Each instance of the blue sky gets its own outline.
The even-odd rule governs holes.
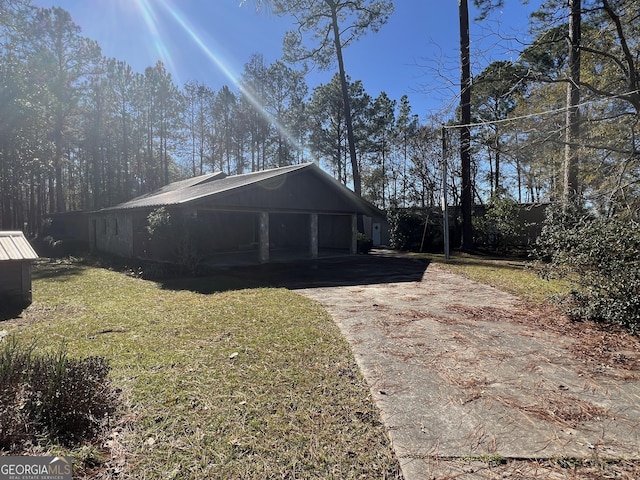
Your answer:
[[[257,53],[263,54],[267,63],[272,63],[281,57],[283,36],[292,26],[291,18],[279,18],[265,11],[259,12],[247,5],[239,7],[240,0],[31,0],[34,5],[42,7],[60,6],[68,11],[85,36],[98,41],[105,56],[124,60],[140,73],[162,59],[179,86],[190,80],[197,80],[217,90],[226,84],[232,87],[251,55]],[[404,93],[408,95],[415,114],[423,118],[455,104],[458,72],[458,2],[451,0],[396,0],[394,13],[389,22],[376,34],[369,34],[344,50],[345,67],[352,80],[361,80],[367,92],[374,97],[384,90],[392,99],[399,100]],[[507,0],[507,7],[480,23],[472,21],[476,11],[471,11],[472,48],[474,55],[474,73],[478,73],[487,62],[499,59],[516,59],[519,40],[523,40],[527,30],[528,14],[541,1],[535,0],[525,9],[517,0]],[[334,72],[312,72],[307,79],[310,89],[329,80]]]

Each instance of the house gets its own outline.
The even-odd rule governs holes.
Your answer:
[[[158,190],[113,207],[102,209],[90,215],[89,241],[92,250],[125,257],[184,263],[189,259],[214,265],[269,262],[357,252],[357,227],[359,215],[369,218],[368,225],[379,225],[385,217],[384,213],[337,181],[313,163],[296,165],[231,176],[217,172],[173,183]],[[150,218],[163,221],[161,227],[150,234]]]
[[[21,231],[0,231],[0,309],[4,307],[16,307],[25,308],[32,302],[32,263],[38,256]]]

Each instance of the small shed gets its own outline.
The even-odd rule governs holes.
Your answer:
[[[32,263],[38,256],[21,231],[0,231],[0,309],[4,307],[26,307],[32,302]]]

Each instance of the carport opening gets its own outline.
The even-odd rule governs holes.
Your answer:
[[[324,256],[335,254],[349,254],[351,251],[351,232],[352,220],[350,215],[318,215],[318,243],[319,255]]]
[[[269,220],[269,237],[270,253],[275,254],[279,252],[308,252],[311,244],[311,239],[309,231],[309,214],[277,213],[271,213]]]
[[[297,258],[310,258],[311,254],[312,235],[311,230],[311,215],[304,213],[271,213],[269,220],[269,231],[270,261],[279,261]],[[338,215],[318,214],[318,257],[325,257],[339,255],[345,255],[351,253],[351,215]]]
[[[215,264],[247,264],[260,263],[260,212],[209,211],[204,210],[197,213],[198,234],[197,247],[205,262]],[[312,258],[312,215],[308,213],[272,212],[269,215],[269,262],[277,262]],[[351,254],[351,232],[352,220],[350,215],[318,214],[317,240],[319,257]]]

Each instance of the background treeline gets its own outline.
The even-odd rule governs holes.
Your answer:
[[[236,174],[316,160],[347,185],[351,180],[341,90],[337,78],[310,91],[302,73],[280,61],[267,65],[260,53],[247,60],[239,84],[214,89],[199,80],[177,86],[162,62],[136,73],[126,62],[102,56],[99,45],[84,36],[66,10],[31,8],[26,0],[0,0],[2,11],[0,30],[0,118],[0,229],[22,228],[26,222],[28,233],[35,233],[43,217],[49,213],[97,209],[115,204],[156,189],[177,179],[213,171]],[[421,185],[409,180],[416,158],[438,161],[425,154],[418,122],[405,96],[398,103],[382,92],[375,98],[366,93],[360,81],[350,82],[360,159],[368,197],[384,208],[392,204],[430,204],[438,196],[433,192],[434,165],[420,162]]]
[[[224,86],[217,91],[200,80],[177,86],[161,62],[136,73],[126,62],[102,56],[99,45],[84,37],[68,13],[60,8],[41,9],[30,6],[28,0],[0,0],[0,229],[26,228],[34,234],[46,214],[71,210],[91,210],[113,205],[181,178],[216,170],[234,174],[315,160],[347,186],[352,182],[340,85],[337,78],[310,90],[302,72],[280,61],[268,65],[259,53],[248,59],[238,85]],[[559,198],[562,190],[567,70],[567,9],[563,2],[547,1],[531,22],[534,42],[511,55],[518,60],[486,63],[473,79],[473,187],[475,203],[485,203],[498,196],[521,202],[541,202]],[[638,55],[640,48],[640,7],[638,1],[583,1],[583,5],[582,116],[579,150],[581,190],[590,205],[606,216],[620,210],[637,213],[640,176],[638,126],[640,103]],[[370,96],[361,80],[348,81],[363,195],[379,207],[432,207],[440,204],[442,146],[440,124],[456,125],[456,113],[421,120],[413,111],[407,96],[392,100],[384,91]],[[459,204],[460,179],[456,128],[448,128],[447,185],[450,203]]]
[[[637,134],[640,117],[640,3],[636,0],[591,0],[573,1],[545,0],[531,19],[530,42],[522,42],[523,47],[514,60],[493,62],[474,76],[472,90],[473,132],[476,165],[481,166],[480,179],[492,194],[512,193],[517,199],[552,200],[562,198],[564,168],[568,153],[574,157],[579,197],[594,211],[606,217],[624,210],[637,218],[640,171],[640,139]],[[578,86],[579,133],[567,131],[568,83]],[[570,51],[573,44],[579,55],[574,61],[579,67],[579,75],[574,77],[570,63]],[[569,36],[571,22],[578,26],[580,33],[572,40]],[[491,6],[488,0],[476,0],[476,4]],[[518,173],[508,175],[505,168]]]

